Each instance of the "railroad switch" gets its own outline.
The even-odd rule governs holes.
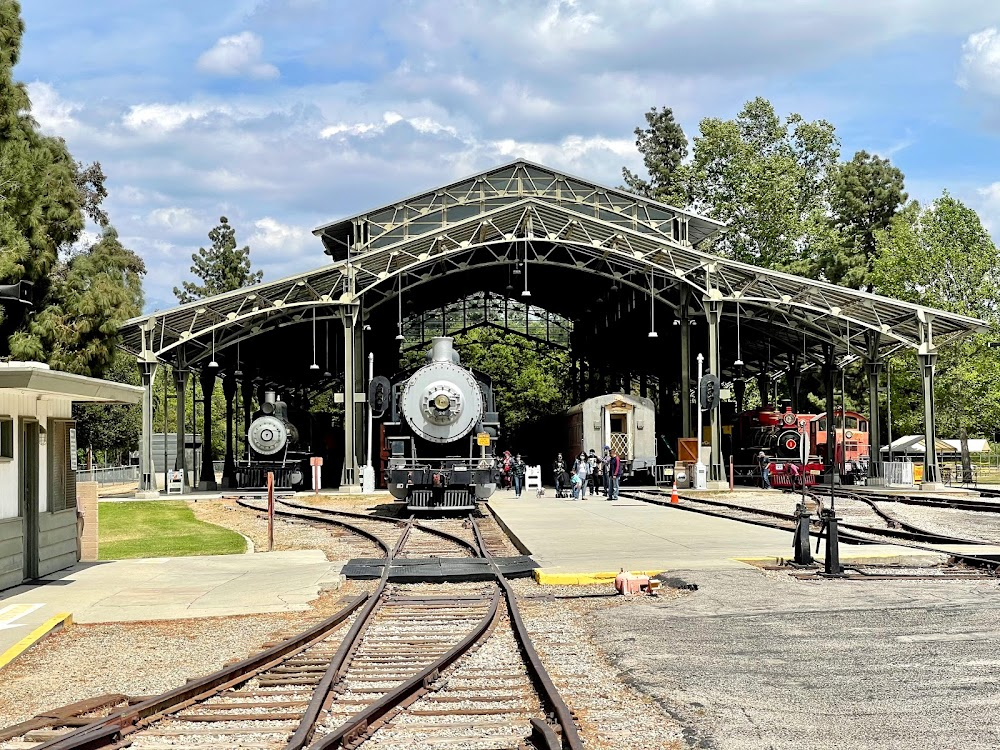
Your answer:
[[[844,568],[840,565],[839,550],[839,538],[838,523],[840,519],[836,517],[836,511],[832,508],[824,508],[819,511],[822,523],[820,538],[826,533],[827,537],[826,553],[824,564],[824,574],[828,576],[844,576]],[[820,542],[818,538],[817,545],[817,552]]]
[[[796,527],[793,539],[794,565],[804,566],[813,564],[814,560],[810,548],[810,533],[811,513],[803,502],[796,505],[795,513]]]

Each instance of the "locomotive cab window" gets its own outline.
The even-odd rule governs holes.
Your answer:
[[[859,426],[858,417],[848,415],[846,418],[846,425],[847,429],[852,430],[857,430]]]

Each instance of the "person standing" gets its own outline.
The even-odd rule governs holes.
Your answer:
[[[553,474],[556,493],[556,497],[559,498],[563,496],[563,490],[565,485],[564,480],[567,468],[562,454],[558,453],[555,461],[553,465]]]
[[[580,499],[586,496],[589,473],[589,464],[587,454],[581,451],[576,461],[574,467],[574,472],[580,480],[579,485],[579,495]]]
[[[512,463],[511,470],[512,479],[516,498],[520,498],[526,471],[526,466],[520,454],[518,454]]]
[[[592,496],[595,494],[599,460],[594,449],[591,448],[587,457],[588,467],[588,481],[589,495]]]
[[[760,451],[757,456],[757,461],[760,468],[761,474],[762,488],[770,490],[771,486],[769,472],[769,461],[763,451]]]
[[[611,482],[610,464],[611,462],[610,447],[606,445],[603,450],[603,456],[601,460],[603,471],[602,477],[603,479],[603,492],[604,496],[610,498],[611,494],[610,490]]]
[[[620,483],[623,467],[621,460],[616,453],[612,452],[609,457],[608,467],[609,485],[609,500],[613,501],[618,499]]]

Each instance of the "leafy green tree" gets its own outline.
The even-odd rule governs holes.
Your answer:
[[[212,243],[210,248],[199,248],[198,252],[192,254],[191,272],[201,280],[202,284],[184,281],[181,288],[176,287],[172,290],[180,302],[184,303],[234,290],[261,282],[263,271],[251,272],[250,247],[246,246],[238,249],[234,228],[229,224],[227,217],[221,216],[219,225],[212,229],[208,235]]]
[[[47,361],[53,368],[87,375],[100,375],[113,362],[120,328],[124,320],[141,313],[143,297],[141,283],[146,270],[143,261],[120,243],[117,232],[109,226],[97,243],[59,264],[44,305],[31,319],[26,329],[18,331],[10,338],[11,353],[17,358]]]
[[[9,308],[6,318],[0,308],[0,355],[46,362],[55,368],[88,375],[99,376],[112,361],[120,323],[142,309],[141,278],[145,271],[142,261],[122,245],[100,204],[107,194],[100,163],[85,166],[74,161],[62,139],[42,135],[30,114],[30,102],[23,84],[13,79],[13,68],[18,60],[24,25],[20,17],[20,4],[14,0],[0,0],[0,284],[25,280],[33,283],[34,308]],[[99,242],[81,252],[72,250],[84,227],[88,215],[104,230]]]
[[[946,192],[930,206],[922,209],[915,200],[891,220],[887,230],[876,231],[877,257],[873,264],[872,279],[876,291],[896,298],[996,322],[997,318],[996,300],[1000,284],[997,274],[1000,262],[997,249],[976,212]]]
[[[690,191],[693,208],[728,223],[728,227],[715,242],[713,251],[734,259],[767,267],[787,269],[812,251],[812,231],[821,224],[819,217],[827,210],[830,174],[839,156],[839,144],[833,125],[823,120],[807,122],[799,114],[791,114],[783,121],[777,116],[771,103],[761,97],[747,103],[734,121],[707,117],[700,123],[700,135],[694,139]]]
[[[904,300],[984,319],[993,326],[993,333],[976,335],[940,346],[936,370],[937,428],[939,434],[954,438],[962,426],[972,435],[990,436],[1000,420],[1000,351],[987,347],[989,340],[995,340],[1000,314],[996,307],[1000,253],[975,212],[946,192],[925,209],[913,200],[891,220],[887,229],[876,231],[877,256],[871,273],[875,291]],[[911,353],[894,358],[892,386],[894,434],[922,432],[921,384],[916,356]]]
[[[886,159],[859,150],[850,162],[842,163],[833,170],[830,200],[836,241],[825,243],[816,254],[818,265],[813,275],[820,276],[833,283],[868,291],[872,290],[871,272],[877,255],[876,233],[887,228],[906,198],[903,173]]]
[[[682,165],[688,154],[688,141],[680,125],[675,122],[671,108],[665,107],[660,110],[653,106],[645,115],[647,128],[635,128],[636,145],[643,158],[649,179],[645,180],[625,167],[622,171],[627,188],[633,193],[678,207],[685,207],[688,201],[687,190],[687,169]]]
[[[61,139],[41,135],[30,115],[30,103],[25,85],[14,80],[13,69],[19,58],[24,25],[20,15],[20,4],[14,0],[0,0],[0,285],[26,280],[35,283],[34,294],[36,301],[45,299],[49,291],[50,277],[58,262],[59,250],[74,243],[85,225],[80,208],[76,165]],[[25,310],[8,308],[6,319],[0,307],[0,355],[5,354],[7,337],[26,324],[28,316]]]
[[[106,460],[113,462],[124,462],[128,453],[138,449],[141,430],[141,408],[137,405],[115,404],[76,404],[74,408],[74,417],[77,421],[78,446],[81,450],[92,449],[96,454],[103,453]],[[120,351],[106,372],[105,377],[113,381],[132,385],[140,385],[140,377],[133,358]]]

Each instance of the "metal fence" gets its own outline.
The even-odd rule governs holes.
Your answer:
[[[139,479],[140,467],[136,465],[128,466],[102,467],[96,467],[89,469],[84,468],[78,469],[76,477],[77,482],[96,482],[101,485],[138,483]]]
[[[868,477],[866,484],[870,486],[889,487],[915,487],[914,476],[914,464],[910,462],[879,462],[879,475]]]

